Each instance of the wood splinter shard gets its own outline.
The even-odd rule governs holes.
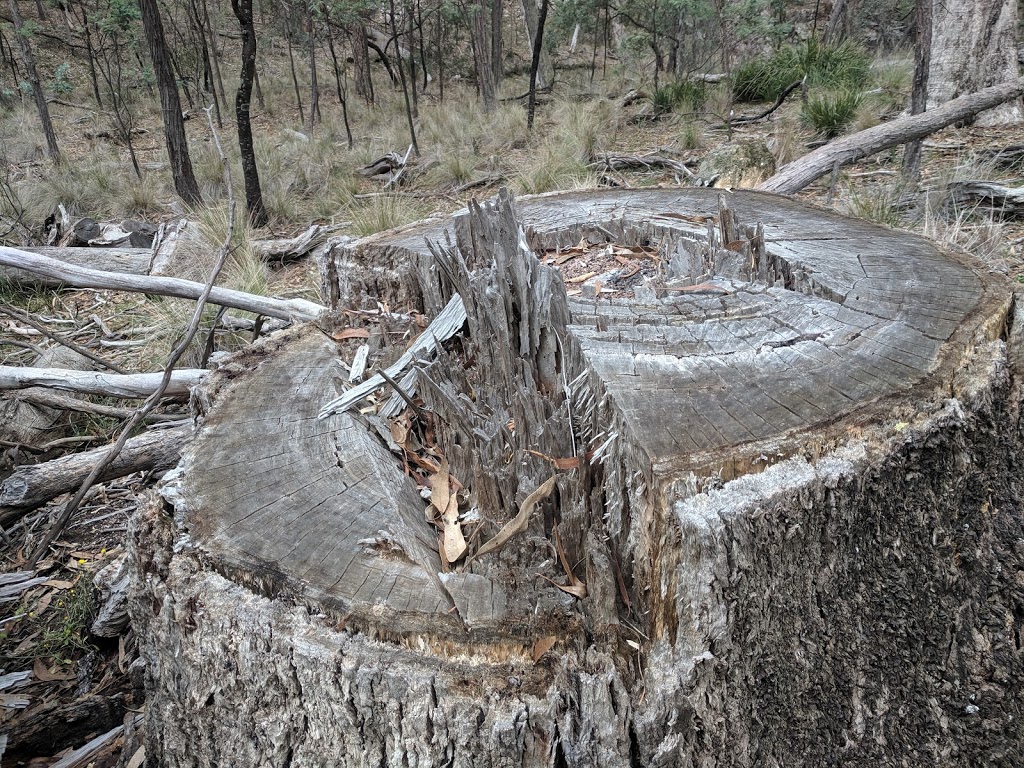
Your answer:
[[[517,515],[502,527],[498,533],[478,550],[473,559],[500,551],[512,537],[526,531],[532,514],[538,503],[552,494],[557,479],[554,475],[530,494],[523,502]]]

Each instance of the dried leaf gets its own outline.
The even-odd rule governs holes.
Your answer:
[[[731,241],[725,244],[726,249],[734,252],[738,252],[742,251],[743,247],[748,241],[744,240],[738,240],[734,241]]]
[[[126,768],[141,768],[146,759],[145,746],[140,746],[133,754],[131,758],[126,765]]]
[[[68,673],[62,672],[57,668],[48,669],[41,659],[36,658],[33,667],[33,674],[35,678],[43,682],[62,681],[71,680],[75,679],[76,675]]]
[[[406,443],[408,439],[409,431],[407,423],[400,417],[389,422],[389,428],[391,436],[395,443],[404,449],[408,450]]]
[[[551,635],[538,639],[534,644],[532,654],[534,663],[536,663],[544,656],[547,651],[551,649],[558,640],[557,636]]]
[[[431,483],[432,491],[431,501],[434,507],[443,515],[448,508],[449,504],[450,489],[449,485],[450,477],[449,466],[446,459],[442,459],[436,473],[432,479]]]
[[[331,334],[332,338],[337,341],[356,338],[369,338],[369,331],[364,328],[350,327],[335,332]]]
[[[444,526],[443,537],[443,545],[445,557],[449,563],[455,562],[465,554],[467,546],[458,518],[458,502],[456,494],[451,494],[448,506],[442,517]]]
[[[60,590],[69,589],[75,585],[75,582],[62,580],[52,579],[45,582],[43,582],[41,586],[50,587]]]
[[[573,277],[566,280],[567,283],[581,283],[595,276],[599,273],[595,271],[590,271],[578,276]]]
[[[476,554],[475,558],[499,551],[503,548],[512,537],[527,530],[530,517],[537,504],[552,493],[556,482],[556,476],[553,476],[535,490],[524,500],[516,517],[506,523],[498,533],[481,547]]]
[[[562,591],[574,596],[582,600],[588,595],[586,584],[576,577],[567,561],[563,546],[562,545],[558,528],[554,528],[556,552],[569,580],[568,585],[560,585],[541,573],[541,576]]]

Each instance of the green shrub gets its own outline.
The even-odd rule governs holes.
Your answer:
[[[811,40],[799,46],[788,46],[781,49],[770,57],[754,59],[745,63],[738,68],[733,77],[733,97],[739,102],[772,101],[790,84],[806,77],[808,85],[835,88],[852,87],[863,82],[869,73],[870,58],[864,50],[854,43],[847,41],[835,46],[826,46],[815,40]]]
[[[801,108],[801,116],[804,122],[824,137],[830,139],[842,133],[853,120],[861,103],[861,93],[847,89],[838,90],[819,90],[811,92]]]
[[[702,109],[707,99],[707,84],[702,81],[681,79],[661,87],[655,92],[652,100],[657,114],[665,114],[680,109],[684,111],[696,112]]]

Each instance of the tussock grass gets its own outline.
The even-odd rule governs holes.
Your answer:
[[[844,206],[846,213],[856,217],[896,228],[904,225],[905,196],[906,188],[901,182],[866,187],[850,187],[849,196]]]
[[[815,89],[811,92],[801,107],[801,117],[804,123],[813,129],[824,138],[830,139],[843,133],[853,121],[862,102],[861,94],[854,90],[844,88],[836,90]]]
[[[820,86],[833,89],[858,87],[866,80],[870,66],[870,56],[857,44],[847,41],[831,47],[813,39],[797,46],[786,46],[771,56],[750,60],[739,67],[733,77],[733,97],[740,102],[772,101],[790,84],[806,77],[808,86]]]
[[[424,205],[413,199],[396,195],[382,195],[358,201],[349,210],[352,234],[359,237],[366,236],[414,222],[424,217],[427,212]]]

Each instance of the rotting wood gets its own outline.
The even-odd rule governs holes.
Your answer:
[[[69,454],[40,464],[22,465],[0,483],[0,519],[5,523],[17,516],[37,507],[60,495],[74,491],[89,473],[98,460],[104,456],[109,448],[103,447],[87,451]],[[136,437],[129,439],[120,455],[96,481],[104,482],[141,471],[165,472],[177,464],[183,447],[191,434],[191,426],[148,431]]]
[[[551,457],[578,458],[556,481],[557,495],[500,553],[444,572],[418,487],[363,415],[347,412],[314,418],[337,384],[337,346],[315,327],[297,328],[258,344],[202,388],[203,426],[162,496],[132,521],[133,617],[150,660],[147,756],[165,766],[202,765],[228,753],[246,765],[313,764],[329,753],[343,766],[397,762],[462,766],[697,765],[824,764],[838,755],[857,768],[921,759],[986,765],[1016,751],[1024,708],[1023,657],[1010,626],[1024,605],[1015,574],[1024,567],[1017,499],[1020,326],[1009,284],[970,259],[915,237],[771,195],[740,191],[723,198],[705,188],[545,195],[470,206],[452,222],[428,221],[324,253],[325,282],[339,311],[386,305],[435,317],[458,294],[467,313],[463,333],[415,369],[437,456],[446,458],[471,511],[498,530],[551,474]],[[595,301],[567,298],[558,270],[541,264],[530,250],[569,248],[583,241],[655,245],[667,281],[716,284],[723,293]],[[976,714],[964,712],[967,691],[986,691]],[[258,722],[275,738],[254,739],[244,722]],[[538,641],[553,636],[561,641],[537,660]]]
[[[69,265],[47,257],[8,247],[0,247],[0,266],[22,269],[79,288],[149,293],[193,300],[199,298],[205,289],[202,283],[177,278],[122,274]],[[307,320],[316,318],[324,311],[324,307],[303,299],[279,299],[260,296],[229,289],[215,287],[208,298],[211,303],[286,320]]]
[[[946,186],[948,197],[944,206],[947,211],[954,215],[961,213],[978,211],[992,214],[1001,218],[1017,218],[1024,214],[1024,188],[1013,188],[989,181],[976,180],[952,182]]]
[[[933,109],[916,115],[907,115],[832,141],[785,166],[777,173],[757,186],[757,190],[786,194],[794,194],[835,168],[870,156],[886,148],[922,138],[949,125],[966,120],[983,111],[1020,96],[1024,91],[1024,77],[1009,82],[989,87],[977,92],[959,97]]]
[[[344,224],[325,225],[313,224],[303,232],[291,238],[283,238],[268,240],[256,240],[252,242],[252,249],[264,259],[284,262],[299,259],[306,256],[327,239],[344,228]]]

